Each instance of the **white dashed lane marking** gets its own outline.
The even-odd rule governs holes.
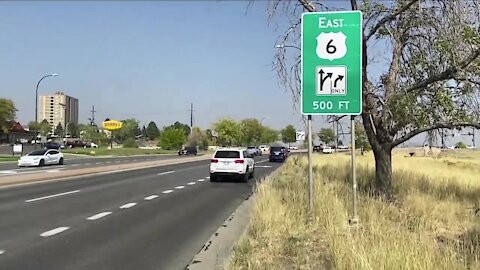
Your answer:
[[[210,179],[209,175],[207,178],[206,176],[206,179]]]
[[[165,194],[171,193],[174,191],[172,190],[166,190],[161,193]]]
[[[150,195],[152,196],[145,197],[144,200],[152,200],[158,197],[158,195]]]
[[[125,209],[130,208],[136,205],[138,203],[128,203],[119,207],[122,209]]]
[[[113,213],[111,212],[104,212],[88,217],[87,220],[96,220],[102,218],[111,214]]]
[[[195,185],[197,183],[193,182],[189,182],[188,185]]]
[[[179,186],[175,187],[175,189],[183,189],[185,187],[183,186]]]
[[[69,229],[69,227],[59,227],[52,230],[48,231],[47,231],[41,234],[40,235],[40,236],[45,237],[49,237],[54,235],[65,231]]]
[[[5,250],[0,250],[0,255],[4,254],[5,252]]]
[[[159,173],[156,175],[160,175],[158,176],[163,175],[170,174],[176,172],[174,171],[168,171],[166,172]]]
[[[80,190],[75,190],[73,191],[72,191],[56,194],[51,195],[43,197],[31,199],[24,201],[28,203],[45,199],[53,198],[55,197],[67,195],[75,193],[80,192]]]

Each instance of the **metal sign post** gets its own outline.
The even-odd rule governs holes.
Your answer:
[[[352,173],[352,177],[353,199],[353,216],[351,220],[350,219],[350,224],[353,225],[357,224],[359,221],[357,210],[357,191],[356,170],[356,160],[355,133],[355,116],[351,115],[351,153]]]
[[[308,189],[309,211],[312,216],[313,215],[314,207],[314,191],[313,174],[312,153],[312,147],[313,149],[312,142],[312,115],[308,115]]]

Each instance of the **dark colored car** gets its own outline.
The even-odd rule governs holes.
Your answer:
[[[188,146],[183,148],[178,151],[178,155],[197,155],[197,148],[194,146]]]
[[[65,145],[66,147],[71,148],[79,147],[83,148],[87,146],[87,143],[79,140],[76,140],[72,141],[67,141]]]
[[[53,149],[58,150],[60,149],[62,145],[60,143],[49,141],[51,142],[48,142],[45,144],[45,148],[48,149]]]
[[[271,146],[270,149],[269,161],[272,162],[279,161],[284,162],[288,156],[288,153],[285,147],[277,146]]]
[[[323,148],[324,147],[320,145],[317,145],[313,146],[313,147],[312,151],[315,152],[322,152]]]

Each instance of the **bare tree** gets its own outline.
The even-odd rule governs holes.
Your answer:
[[[426,132],[433,134],[436,130],[458,128],[470,126],[479,128],[480,82],[479,74],[480,68],[480,6],[478,1],[425,0],[363,1],[350,0],[350,7],[354,10],[362,10],[364,16],[362,73],[363,71],[363,106],[362,121],[375,156],[376,174],[374,185],[377,194],[390,196],[392,191],[392,173],[391,154],[393,148],[419,134]],[[291,48],[300,47],[301,12],[325,11],[332,10],[321,1],[293,0],[277,0],[272,2],[268,9],[269,18],[285,19],[285,14],[292,25],[279,37],[275,59],[273,63],[281,84],[291,93],[295,101],[299,102],[300,92],[300,50]],[[378,65],[385,67],[384,71],[378,72]],[[377,71],[372,68],[376,63]]]

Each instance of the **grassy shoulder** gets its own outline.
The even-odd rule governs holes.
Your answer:
[[[480,269],[480,231],[479,218],[475,213],[480,211],[480,151],[441,156],[437,158],[423,157],[405,157],[402,153],[394,156],[394,179],[396,202],[387,202],[369,195],[369,184],[374,175],[373,155],[358,156],[359,205],[360,225],[356,230],[349,227],[347,222],[351,212],[351,193],[349,157],[344,155],[315,155],[315,219],[308,220],[306,186],[307,172],[305,158],[291,158],[279,174],[272,179],[266,179],[257,189],[251,223],[246,236],[235,248],[229,269],[419,269]]]
[[[0,156],[0,162],[6,162],[17,161],[19,158],[19,156],[14,156],[16,157],[10,156]]]
[[[146,149],[132,148],[116,148],[112,149],[104,148],[72,148],[70,149],[63,149],[62,152],[72,154],[78,154],[94,156],[123,156],[138,155],[161,154],[176,154],[177,152],[173,150]]]

